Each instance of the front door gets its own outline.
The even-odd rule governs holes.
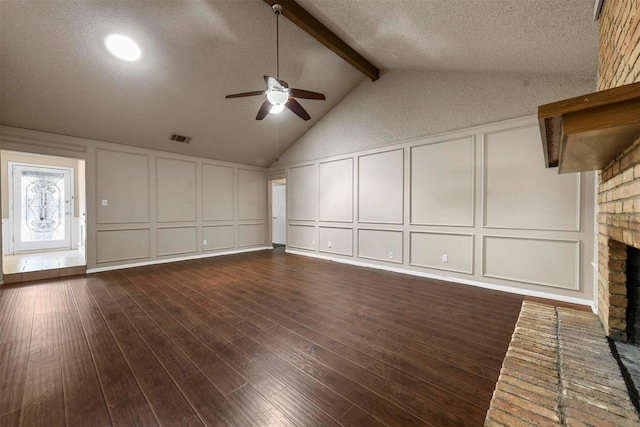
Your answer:
[[[13,246],[14,252],[60,249],[71,249],[71,223],[73,204],[72,181],[72,169],[18,164],[10,164],[12,187],[12,208]]]

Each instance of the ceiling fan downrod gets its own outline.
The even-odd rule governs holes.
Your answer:
[[[283,9],[281,5],[276,3],[272,7],[273,10],[276,15],[276,55],[277,59],[276,70],[276,79],[279,80],[279,17],[282,12]]]

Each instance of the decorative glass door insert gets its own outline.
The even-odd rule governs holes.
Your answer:
[[[12,164],[13,197],[14,252],[35,250],[56,249],[63,249],[70,248],[70,222],[72,205],[71,180],[71,169],[41,167]]]

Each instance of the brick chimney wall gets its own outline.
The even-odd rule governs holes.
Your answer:
[[[614,339],[626,342],[626,244],[640,249],[640,138],[599,173],[598,202],[598,262],[599,266],[598,289],[598,315],[607,335]],[[598,71],[598,91],[640,81],[640,0],[604,0],[599,22]]]

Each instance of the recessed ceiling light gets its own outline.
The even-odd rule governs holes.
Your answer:
[[[135,41],[123,35],[116,34],[112,34],[105,37],[104,43],[109,52],[116,57],[122,60],[130,62],[137,61],[141,56],[141,50]]]

